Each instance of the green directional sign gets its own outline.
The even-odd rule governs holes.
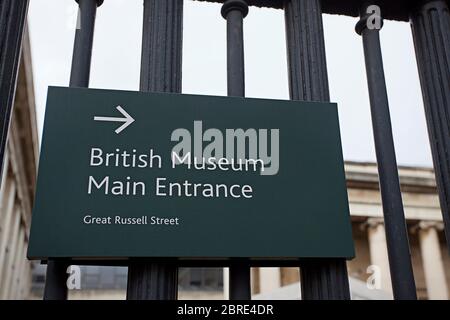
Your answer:
[[[354,254],[336,104],[154,93],[147,93],[50,87],[48,94],[37,187],[28,254],[30,259],[63,258],[83,259],[90,258],[113,260],[134,257],[166,257],[214,259],[240,257],[267,259],[337,257],[352,258]]]

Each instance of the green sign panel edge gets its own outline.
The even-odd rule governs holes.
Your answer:
[[[56,258],[75,258],[120,259],[132,257],[225,258],[242,257],[275,259],[292,258],[352,258],[354,254],[336,104],[245,98],[239,98],[51,87],[49,91],[39,169],[38,183],[28,255],[31,259]],[[191,132],[193,155],[198,136],[222,132],[226,154],[226,130],[253,129],[259,142],[267,130],[268,155],[273,131],[279,129],[279,164],[267,167],[266,175],[252,169],[239,171],[188,169],[183,165],[171,166],[172,149],[182,139],[171,141],[177,129]],[[143,155],[154,160],[154,165],[125,167],[120,163],[124,151],[131,157]],[[207,185],[225,185],[215,197],[205,197],[201,188]],[[235,195],[241,194],[239,198],[230,197],[230,187],[235,185]],[[190,195],[194,184],[199,184],[196,197]],[[166,195],[172,182],[175,195]],[[186,195],[183,185],[187,180],[190,188]],[[202,143],[203,150],[211,142],[207,138]],[[122,224],[116,224],[116,217],[125,219]],[[109,153],[109,166],[104,165]],[[162,166],[156,166],[159,156]],[[226,188],[229,197],[223,197]]]

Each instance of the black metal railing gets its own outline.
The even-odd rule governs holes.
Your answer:
[[[248,12],[248,5],[266,6],[284,9],[285,13],[290,97],[295,100],[318,101],[330,101],[322,20],[323,7],[328,12],[362,16],[356,31],[362,35],[370,97],[375,142],[394,296],[397,299],[417,299],[411,263],[410,252],[398,176],[380,44],[380,28],[367,28],[367,5],[377,4],[388,19],[410,20],[412,27],[423,94],[436,176],[448,243],[450,248],[450,26],[449,0],[435,0],[399,1],[371,1],[356,0],[341,2],[322,0],[203,0],[214,2],[223,2],[222,15],[227,21],[228,95],[245,97],[243,31],[244,19]],[[144,19],[140,91],[181,92],[181,81],[183,0],[144,0]],[[0,157],[2,162],[13,101],[22,34],[25,22],[28,1],[0,0],[0,128],[2,135],[0,141]],[[127,299],[176,299],[178,269],[182,263],[175,260],[134,259],[129,261]],[[299,260],[298,265],[301,271],[301,287],[303,299],[349,299],[350,295],[346,263],[344,259]],[[76,31],[70,85],[76,87],[88,87],[96,10],[103,0],[78,0],[80,12],[80,23]],[[230,299],[250,299],[250,264],[248,260],[242,259],[226,263],[230,270]],[[70,261],[48,260],[45,299],[67,299],[66,271]]]

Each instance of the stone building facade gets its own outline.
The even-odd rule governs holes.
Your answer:
[[[25,33],[17,90],[0,190],[0,299],[41,298],[46,267],[32,264],[26,259],[26,253],[36,177],[39,148],[34,99],[30,44]],[[392,297],[381,201],[376,164],[347,162],[345,167],[356,252],[356,258],[347,263],[349,272],[352,295],[353,299],[388,299]],[[410,242],[414,272],[419,299],[448,299],[450,284],[450,258],[444,239],[442,219],[433,170],[428,168],[400,167],[399,171]],[[126,289],[126,268],[82,267],[82,289],[70,291],[70,299],[124,299]],[[300,299],[299,268],[252,268],[252,287],[254,299]],[[183,269],[179,273],[179,299],[221,299],[227,297],[227,271],[220,269]]]
[[[352,299],[392,299],[388,259],[380,193],[378,186],[378,175],[375,163],[364,163],[346,162],[345,166],[356,253],[356,258],[347,263],[351,289]],[[400,167],[399,171],[410,242],[413,266],[419,299],[448,299],[450,284],[450,257],[446,248],[442,224],[442,217],[439,205],[433,170],[428,168]],[[126,291],[126,268],[82,267],[82,290],[72,290],[68,296],[72,299],[125,299]],[[252,268],[252,290],[254,299],[300,299],[299,268]],[[184,268],[179,270],[179,299],[220,299],[227,298],[227,270],[202,268],[192,269]],[[41,266],[35,270],[35,280],[34,285],[33,298],[39,298],[42,292],[45,268]]]
[[[34,100],[33,77],[31,59],[30,45],[27,32],[25,33],[13,112],[10,126],[2,176],[2,183],[0,191],[0,299],[23,299],[29,297],[32,279],[32,264],[26,259],[26,255],[34,193],[39,149],[35,106]]]
[[[378,177],[376,165],[372,163],[358,163],[346,162],[345,168],[355,244],[356,258],[347,263],[352,294],[353,298],[368,299],[392,299],[392,289],[390,281],[389,266],[380,193],[378,186]],[[446,247],[443,229],[442,215],[440,210],[433,170],[428,168],[400,167],[399,172],[406,218],[407,222],[413,267],[417,289],[419,299],[448,299],[450,284],[450,259],[449,252]],[[299,279],[299,268],[258,268],[253,270],[253,291],[257,293],[256,298],[299,298],[300,292],[298,283]],[[374,276],[379,278],[376,284]]]

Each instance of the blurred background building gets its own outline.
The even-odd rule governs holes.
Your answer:
[[[33,80],[29,39],[26,33],[24,43],[15,102],[0,195],[0,299],[41,299],[45,280],[45,266],[31,263],[25,258],[34,192],[39,148],[33,87]],[[356,252],[356,258],[348,262],[352,299],[388,299],[392,297],[381,202],[376,165],[371,163],[346,162],[346,173]],[[410,167],[400,167],[399,171],[409,234],[414,271],[419,299],[448,299],[450,283],[450,259],[444,240],[442,221],[433,170],[428,168]],[[81,290],[70,290],[69,299],[124,299],[126,291],[127,268],[111,267],[81,267]],[[299,268],[252,268],[252,291],[255,299],[300,299]],[[227,270],[219,268],[182,268],[179,272],[179,299],[226,299]]]
[[[376,165],[372,163],[362,163],[346,162],[345,166],[356,253],[356,258],[348,263],[352,299],[392,299],[388,259],[382,213],[381,199],[378,187],[378,177]],[[428,168],[400,167],[399,170],[411,249],[412,261],[419,299],[448,299],[450,283],[450,259],[445,243],[442,221],[433,170]],[[81,290],[72,290],[69,295],[71,299],[125,299],[127,272],[126,268],[110,267],[81,267]],[[179,272],[179,299],[222,299],[227,298],[227,270],[219,268],[182,268]],[[254,299],[300,299],[299,268],[252,268],[252,290]],[[33,289],[30,297],[38,298],[42,296],[45,277],[45,267],[40,266],[33,271]]]
[[[30,294],[32,274],[32,264],[25,258],[28,245],[28,239],[36,178],[38,155],[39,150],[35,103],[34,99],[33,78],[31,59],[30,44],[27,31],[23,44],[22,54],[14,106],[9,133],[2,177],[2,183],[0,191],[0,299],[19,299],[28,298]]]

